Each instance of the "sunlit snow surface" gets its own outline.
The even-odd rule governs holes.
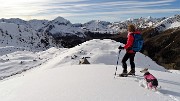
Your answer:
[[[21,72],[26,66],[34,68],[24,72],[7,78],[0,81],[0,101],[145,101],[180,101],[180,81],[179,79],[180,75],[177,73],[172,73],[166,70],[162,67],[158,65],[148,57],[143,55],[144,54],[137,53],[135,58],[136,68],[136,72],[137,76],[133,77],[122,78],[118,77],[114,78],[115,69],[117,61],[118,53],[118,46],[123,44],[121,44],[111,40],[91,40],[73,48],[67,49],[60,49],[52,48],[48,50],[39,52],[19,51],[15,51],[11,53],[1,56],[0,65],[1,72],[1,76],[13,73],[15,71]],[[158,80],[161,87],[158,91],[149,90],[145,87],[143,78],[143,74],[139,72],[142,68],[149,68],[150,73],[152,73]],[[78,65],[79,61],[81,57],[90,57],[88,59],[91,64],[87,65]],[[120,58],[117,73],[118,74],[122,72],[121,60],[125,53],[123,49],[120,54]],[[128,61],[128,70],[130,69]],[[33,61],[35,59],[38,61]],[[21,65],[21,60],[23,62]],[[8,61],[5,59],[9,59]]]

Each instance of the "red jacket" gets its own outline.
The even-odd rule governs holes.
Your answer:
[[[128,39],[127,39],[127,42],[126,45],[124,46],[124,49],[126,49],[126,50],[128,53],[136,53],[131,48],[133,46],[134,38],[133,34],[140,34],[140,32],[139,31],[136,31],[136,32],[128,32],[128,34],[127,37]],[[130,49],[129,49],[130,48]]]

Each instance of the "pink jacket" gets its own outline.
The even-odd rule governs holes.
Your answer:
[[[144,74],[144,80],[145,78],[148,82],[149,81],[156,79],[153,75],[148,72]]]

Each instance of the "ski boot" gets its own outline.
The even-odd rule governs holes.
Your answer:
[[[131,69],[131,71],[127,74],[130,75],[135,76],[135,69]]]
[[[124,71],[120,74],[118,75],[121,77],[127,77],[128,76],[127,71],[128,70],[122,70]]]

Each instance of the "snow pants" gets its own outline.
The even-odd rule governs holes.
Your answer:
[[[122,66],[125,71],[127,71],[127,66],[126,61],[129,59],[130,60],[131,70],[135,70],[135,66],[134,59],[136,53],[129,53],[127,51],[123,58],[121,62],[122,62]]]

